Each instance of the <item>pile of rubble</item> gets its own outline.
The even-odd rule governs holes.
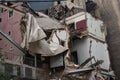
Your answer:
[[[44,14],[40,12],[36,12],[30,8],[27,4],[23,4],[24,7],[28,13],[24,13],[19,10],[14,9],[17,13],[24,15],[21,20],[21,26],[22,40],[21,47],[19,47],[11,40],[7,37],[4,39],[8,39],[8,41],[14,45],[17,49],[23,53],[23,49],[26,51],[24,55],[29,54],[36,57],[36,56],[40,58],[42,67],[34,66],[39,68],[36,69],[36,73],[43,73],[35,75],[41,78],[47,76],[47,79],[45,78],[43,79],[47,80],[99,80],[114,80],[115,78],[114,72],[112,71],[111,66],[109,55],[109,52],[107,48],[106,35],[107,35],[106,26],[105,26],[103,21],[99,19],[100,17],[97,4],[90,0],[84,1],[86,0],[65,0],[67,1],[63,1],[56,3],[55,1],[55,6],[50,8],[46,10]],[[0,31],[0,33],[3,37],[7,36]],[[1,6],[5,6],[8,10],[10,8],[5,5],[1,4]],[[23,56],[20,57],[22,57],[20,62],[23,63]],[[12,6],[9,10],[13,9]],[[36,58],[36,62],[37,64],[37,60]]]
[[[97,4],[94,3],[90,1],[86,2],[87,13],[84,6],[82,8],[74,3],[74,2],[69,1],[61,2],[63,3],[57,5],[54,7],[48,9],[46,14],[48,14],[48,16],[40,12],[38,12],[39,17],[35,17],[31,14],[26,14],[21,21],[21,29],[23,37],[23,41],[21,45],[21,46],[27,50],[28,50],[31,55],[39,54],[43,57],[49,57],[51,61],[47,64],[50,64],[51,73],[53,73],[49,75],[55,76],[50,80],[56,79],[55,80],[103,80],[111,80],[115,77],[113,72],[111,69],[110,64],[109,53],[107,49],[107,45],[105,37],[106,37],[106,28],[103,22],[98,17],[96,10]],[[57,73],[61,73],[58,76],[57,75],[56,77]]]

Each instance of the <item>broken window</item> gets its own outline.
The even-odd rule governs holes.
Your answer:
[[[13,16],[13,11],[9,11],[9,12],[8,14],[9,18]]]

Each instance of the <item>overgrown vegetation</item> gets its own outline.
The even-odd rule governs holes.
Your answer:
[[[9,80],[11,76],[10,75],[9,73],[5,73],[0,70],[0,80]]]

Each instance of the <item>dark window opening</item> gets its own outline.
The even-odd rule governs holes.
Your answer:
[[[31,54],[26,54],[23,61],[24,64],[35,67],[39,67],[40,68],[44,66],[44,64],[48,64],[49,66],[49,61],[50,61],[49,57],[44,57],[44,59],[43,61],[40,54],[36,54],[36,59],[35,56],[29,55]]]
[[[13,16],[13,11],[9,11],[9,18]]]
[[[61,2],[61,0],[58,0],[57,3],[60,4]]]
[[[47,35],[46,40],[48,40],[52,33],[52,31],[45,31],[46,35]]]
[[[0,22],[2,22],[2,18],[0,18]]]
[[[75,23],[72,23],[68,25],[70,30],[71,31],[75,30]]]
[[[7,6],[9,6],[14,5],[10,2],[7,2]]]
[[[73,52],[72,52],[71,56],[69,57],[71,57],[71,61],[72,61],[76,64],[78,64],[78,60],[77,51]]]
[[[9,30],[8,35],[11,35],[11,32]]]
[[[3,13],[4,9],[2,8],[0,8],[0,13]]]
[[[31,66],[35,66],[35,60],[34,56],[30,55],[31,54],[26,54],[24,58],[23,63],[28,65]]]
[[[72,4],[74,1],[75,0],[71,0]]]
[[[63,41],[61,41],[61,45],[64,46],[65,42]]]
[[[42,67],[41,55],[40,54],[36,54],[36,67]]]

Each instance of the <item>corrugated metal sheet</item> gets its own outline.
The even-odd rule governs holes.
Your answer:
[[[92,38],[88,37],[87,38],[80,40],[75,40],[72,46],[75,46],[71,48],[73,52],[74,51],[77,51],[79,63],[80,64],[90,57],[91,56],[95,56],[96,60],[104,60],[104,62],[101,66],[102,68],[109,69],[110,65],[109,52],[108,54],[107,45],[108,44],[100,42]],[[96,62],[94,60],[93,59],[92,63]],[[91,45],[91,49],[90,47]]]

